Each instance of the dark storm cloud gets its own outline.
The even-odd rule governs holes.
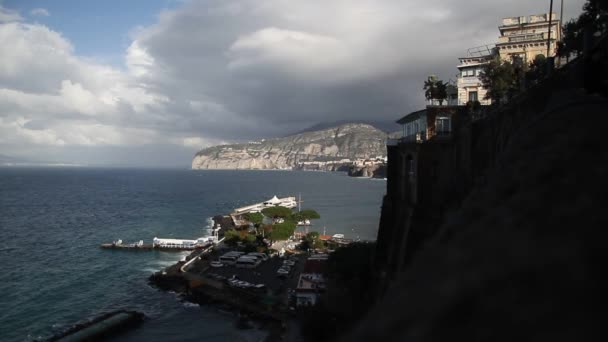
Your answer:
[[[517,1],[500,3],[484,1],[309,1],[305,2],[265,1],[202,1],[190,3],[175,11],[165,13],[157,25],[145,29],[134,37],[161,69],[151,71],[153,82],[159,91],[182,104],[202,96],[224,107],[224,124],[218,124],[218,113],[188,110],[182,106],[174,107],[190,125],[193,134],[223,139],[250,138],[278,134],[287,128],[296,131],[306,125],[321,121],[356,120],[393,120],[403,113],[423,105],[422,82],[429,74],[436,74],[445,79],[455,79],[457,57],[465,55],[468,48],[495,42],[499,34],[497,28],[502,17],[548,12],[548,2]],[[566,9],[570,15],[576,14],[584,1],[570,2]]]

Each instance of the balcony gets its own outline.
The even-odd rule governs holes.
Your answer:
[[[480,86],[481,82],[478,76],[474,76],[462,77],[462,76],[457,78],[457,87],[459,88],[475,86]]]
[[[417,132],[419,133],[409,135],[398,139],[387,139],[386,143],[388,147],[389,146],[397,146],[398,144],[405,143],[422,143],[427,140],[426,137],[426,132]]]
[[[498,44],[515,43],[534,41],[543,40],[547,38],[546,32],[542,33],[526,34],[517,34],[499,37]],[[552,31],[552,37],[554,37],[554,33]]]

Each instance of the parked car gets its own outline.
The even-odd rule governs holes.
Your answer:
[[[217,268],[225,266],[219,261],[212,261],[211,263],[210,261],[210,266],[213,267]]]

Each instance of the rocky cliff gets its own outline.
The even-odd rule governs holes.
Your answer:
[[[345,124],[333,128],[310,132],[306,132],[281,138],[266,139],[247,143],[216,146],[203,149],[196,154],[192,162],[192,169],[311,169],[334,170],[357,159],[384,157],[386,153],[385,141],[387,136],[384,132],[370,125],[369,124]]]

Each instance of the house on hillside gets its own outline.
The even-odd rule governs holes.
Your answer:
[[[538,54],[549,57],[554,57],[556,53],[557,41],[561,40],[561,35],[560,22],[556,13],[544,14],[503,18],[502,25],[498,27],[500,34],[496,47],[502,59],[511,61],[515,57],[520,57],[527,63],[532,62]],[[547,42],[549,39],[549,55],[547,56]]]
[[[458,105],[465,105],[469,102],[479,101],[481,105],[491,105],[491,100],[485,98],[487,91],[483,86],[480,77],[484,68],[494,56],[494,47],[488,45],[484,46],[471,48],[467,51],[467,57],[459,57],[459,65],[457,66],[459,73],[457,78],[458,98]]]

